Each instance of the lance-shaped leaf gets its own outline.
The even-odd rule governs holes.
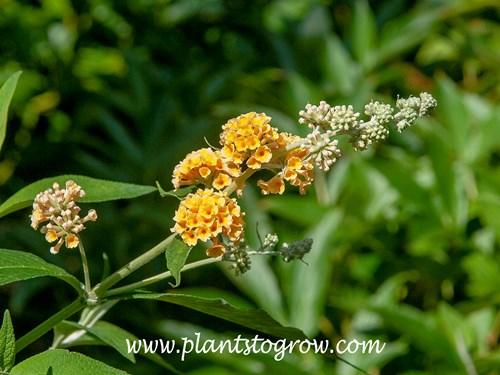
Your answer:
[[[13,74],[3,85],[0,90],[0,150],[2,148],[6,133],[8,109],[16,87],[18,79],[21,73],[20,71]]]
[[[75,175],[62,175],[60,176],[46,178],[33,183],[23,188],[16,193],[0,205],[0,217],[24,208],[31,206],[36,195],[41,192],[52,187],[53,183],[57,182],[61,187],[65,186],[66,181],[72,180],[82,187],[86,194],[78,201],[89,203],[134,198],[154,192],[158,189],[152,186],[131,184],[127,183],[97,179],[85,176]]]
[[[171,283],[169,284],[173,287],[176,287],[180,285],[181,277],[181,271],[185,264],[187,258],[189,254],[191,248],[181,241],[177,239],[174,239],[167,248],[165,252],[168,270],[170,271],[176,282],[175,285]]]
[[[136,347],[135,343],[142,342],[135,335],[115,325],[105,321],[99,321],[90,327],[83,326],[75,322],[64,321],[55,326],[55,333],[64,333],[69,338],[72,333],[83,330],[87,333],[78,336],[73,340],[64,339],[61,343],[60,348],[68,348],[73,346],[90,345],[107,345],[117,350],[120,354],[133,363],[135,363],[135,354],[139,354],[175,374],[181,374],[178,370],[163,359],[161,355],[157,353],[144,351]]]
[[[68,283],[76,289],[79,294],[83,293],[83,287],[79,280],[58,266],[51,264],[39,257],[33,254],[16,250],[0,249],[0,286],[8,284],[13,282],[31,279],[36,277],[49,276],[58,278]]]
[[[6,310],[4,314],[3,321],[2,325],[0,329],[0,374],[9,373],[9,371],[12,367],[14,363],[15,357],[15,339],[14,332],[9,312]]]
[[[104,363],[91,358],[79,353],[61,349],[53,349],[41,353],[31,357],[16,365],[11,371],[10,375],[41,374],[51,374],[55,375],[59,374],[100,375],[127,375],[126,372],[112,367]]]
[[[149,299],[167,302],[182,306],[220,318],[273,336],[285,338],[292,340],[302,340],[307,339],[306,335],[301,331],[292,327],[285,327],[275,320],[262,309],[254,310],[245,310],[239,309],[231,305],[223,299],[212,299],[204,298],[182,294],[170,293],[142,293],[128,296],[129,299]]]

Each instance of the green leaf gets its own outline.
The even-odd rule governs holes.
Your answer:
[[[83,286],[78,279],[68,273],[63,269],[47,262],[41,258],[33,254],[16,250],[0,249],[0,286],[8,284],[13,282],[31,279],[36,277],[49,276],[58,278],[66,282],[75,288],[79,294],[83,293]]]
[[[107,345],[113,348],[124,357],[133,363],[136,362],[134,353],[128,351],[127,349],[126,340],[136,340],[137,338],[120,327],[104,321],[97,321],[94,325],[89,327],[73,322],[66,321],[65,323],[77,329],[83,330],[94,336]]]
[[[401,195],[401,197],[421,207],[428,206],[432,209],[433,205],[429,205],[430,198],[428,193],[421,187],[408,170],[401,165],[401,163],[396,160],[383,159],[380,158],[371,160],[371,164],[381,173],[386,177],[388,181]]]
[[[12,367],[14,363],[15,357],[15,339],[14,332],[9,312],[6,310],[4,314],[3,321],[2,325],[0,329],[0,373],[8,373]]]
[[[10,375],[43,374],[58,375],[76,374],[81,375],[127,375],[127,372],[114,368],[104,363],[86,356],[82,354],[62,349],[55,349],[46,351],[31,357],[16,365],[12,370]]]
[[[328,89],[330,89],[334,92],[339,92],[346,95],[352,93],[355,88],[360,69],[358,65],[354,62],[352,58],[340,39],[334,34],[330,34],[325,37],[324,46],[321,50],[320,60],[325,81]]]
[[[180,201],[182,197],[183,197],[187,195],[194,190],[195,186],[189,186],[175,190],[165,191],[161,186],[157,180],[156,182],[157,188],[161,197],[170,196],[178,198]]]
[[[16,87],[21,71],[18,71],[11,76],[4,84],[0,90],[0,150],[2,149],[3,143],[5,139],[7,123],[7,119],[8,109]]]
[[[174,288],[180,285],[181,279],[181,271],[190,252],[191,248],[182,241],[177,239],[173,239],[168,246],[165,252],[168,270],[170,271],[176,282],[175,285],[171,283],[169,284]]]
[[[375,48],[375,39],[377,36],[377,31],[375,23],[375,18],[367,1],[363,0],[359,0],[355,2],[354,7],[353,17],[351,25],[352,45],[353,53],[357,60],[361,62],[366,67],[370,67],[373,62],[373,52]]]
[[[393,328],[401,334],[408,337],[414,345],[426,353],[430,353],[444,360],[451,366],[456,369],[463,369],[463,365],[456,351],[445,335],[441,330],[433,316],[431,316],[411,306],[400,304],[401,305],[382,306],[378,307],[374,306],[368,308],[380,315],[388,326]]]
[[[134,198],[156,191],[156,187],[144,185],[140,185],[97,179],[89,177],[77,175],[61,175],[61,176],[46,178],[33,183],[23,188],[16,193],[0,205],[0,217],[16,211],[30,206],[38,193],[52,187],[53,183],[57,182],[61,187],[65,186],[66,181],[72,180],[82,187],[86,194],[80,201],[89,203]]]
[[[221,262],[220,267],[229,279],[241,290],[274,318],[283,323],[287,322],[287,318],[284,310],[283,297],[276,275],[269,263],[269,257],[255,256],[252,257],[251,272],[247,272],[237,277],[233,271],[229,269],[225,263]],[[269,218],[259,207],[259,196],[253,186],[249,185],[245,187],[245,193],[240,201],[240,205],[245,214],[245,220],[247,224],[247,228],[245,236],[245,241],[251,248],[256,249],[260,246],[257,235],[256,226],[258,222],[259,232],[265,234],[274,232]]]
[[[60,345],[61,348],[67,348],[75,346],[88,345],[106,345],[111,346],[131,362],[135,363],[135,356],[133,350],[129,353],[127,341],[134,342],[139,340],[135,335],[117,326],[105,321],[98,321],[91,327],[85,327],[77,323],[68,321],[64,321],[55,326],[55,335],[62,333],[67,337],[74,333],[84,331],[86,332],[81,335],[77,335],[71,340],[63,340]],[[159,354],[155,353],[140,351],[138,354],[148,359],[175,374],[181,373],[178,370],[164,360]]]
[[[263,209],[285,219],[300,225],[309,226],[317,222],[318,217],[323,217],[327,209],[324,207],[320,206],[313,201],[316,198],[300,196],[287,195],[283,196],[270,196],[261,202]],[[293,210],[289,209],[294,206]]]
[[[289,298],[290,312],[290,320],[294,326],[298,327],[309,335],[313,336],[317,333],[319,325],[318,321],[323,312],[329,284],[331,279],[332,263],[328,258],[331,251],[331,241],[334,236],[343,216],[340,211],[335,210],[323,216],[313,228],[306,236],[314,239],[313,247],[311,251],[305,258],[306,264],[299,262],[295,262],[293,271],[288,279],[291,284],[290,288],[291,294]]]
[[[286,327],[277,322],[262,309],[254,310],[244,310],[236,308],[223,299],[214,299],[202,298],[188,295],[172,293],[145,293],[141,294],[136,294],[126,297],[129,299],[149,299],[167,302],[182,306],[220,318],[273,336],[287,338],[291,340],[303,340],[307,338],[303,332],[293,327]]]

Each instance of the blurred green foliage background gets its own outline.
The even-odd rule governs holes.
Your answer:
[[[500,374],[500,246],[500,8],[495,0],[439,0],[255,0],[86,0],[0,0],[0,83],[17,70],[23,71],[12,105],[6,141],[0,156],[0,202],[37,179],[68,173],[82,174],[105,179],[152,185],[157,181],[170,190],[172,168],[188,153],[209,143],[217,146],[220,127],[230,118],[249,111],[265,111],[281,130],[303,135],[308,131],[297,123],[298,111],[308,103],[352,104],[359,112],[371,98],[394,103],[396,97],[431,92],[439,102],[436,112],[402,134],[392,133],[388,141],[360,154],[342,145],[343,156],[329,174],[318,173],[315,187],[303,198],[293,191],[283,196],[261,197],[256,189],[248,185],[242,205],[247,214],[248,241],[256,246],[255,223],[262,232],[277,232],[282,242],[313,236],[315,244],[305,263],[284,264],[276,259],[254,259],[252,270],[242,278],[234,278],[223,264],[185,273],[181,289],[190,293],[223,297],[235,305],[261,307],[283,324],[298,327],[312,338],[377,339],[389,342],[382,355],[356,353],[343,357],[371,374]],[[153,195],[132,201],[94,205],[100,220],[87,228],[84,238],[95,282],[101,277],[105,252],[114,270],[170,234],[176,201]],[[141,304],[124,302],[106,317],[142,338],[177,338],[201,332],[213,338],[235,337],[243,328],[181,308],[155,302]],[[174,356],[165,359],[188,374],[279,374],[356,374],[361,373],[341,362],[315,355],[290,355],[278,363],[269,355],[248,357],[226,354],[192,356],[187,363]],[[57,281],[41,279],[0,288],[0,308],[11,310],[17,338],[72,299],[71,291]],[[69,252],[53,257],[43,237],[29,227],[28,211],[4,217],[0,225],[0,247],[30,251],[81,276],[78,254]],[[164,369],[141,358],[136,365],[124,363],[111,349],[81,348],[77,350],[133,373],[163,374]],[[19,354],[20,359],[50,346],[50,337],[46,337]],[[160,260],[137,275],[137,279],[165,270]],[[204,256],[203,249],[191,252],[193,260]],[[166,281],[157,290],[168,289]]]

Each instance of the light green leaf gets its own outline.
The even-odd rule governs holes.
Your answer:
[[[373,53],[375,49],[375,39],[377,36],[377,32],[375,18],[367,1],[363,0],[357,0],[354,5],[353,17],[351,25],[352,45],[353,53],[357,60],[361,62],[366,67],[370,67],[373,62]]]
[[[26,280],[38,277],[49,276],[58,278],[66,282],[75,288],[79,294],[83,294],[83,286],[78,279],[68,273],[63,269],[47,262],[41,258],[33,254],[16,250],[0,249],[0,286],[19,281]]]
[[[121,199],[127,199],[134,198],[154,192],[158,189],[152,186],[131,184],[113,181],[103,180],[77,175],[62,175],[60,176],[46,178],[33,183],[23,188],[16,193],[0,205],[0,217],[16,211],[30,206],[38,193],[52,187],[53,183],[57,182],[61,187],[65,186],[66,181],[72,180],[82,187],[86,194],[85,197],[81,198],[79,202],[100,202]]]
[[[126,372],[112,367],[104,363],[86,356],[82,354],[62,349],[55,349],[46,351],[31,357],[16,365],[9,374],[14,375],[39,374],[62,375],[72,374],[85,375],[127,375]]]
[[[360,69],[358,65],[354,61],[340,39],[334,34],[330,34],[325,37],[324,46],[321,50],[323,51],[320,57],[322,66],[322,70],[327,87],[328,91],[339,92],[346,95],[352,93],[355,88]]]
[[[269,263],[269,258],[260,256],[252,256],[251,272],[247,272],[240,276],[235,276],[234,271],[229,270],[226,264],[222,263],[220,267],[234,284],[274,318],[283,323],[287,322],[287,318],[283,306],[283,296],[275,273],[272,269]],[[246,214],[245,219],[247,226],[245,236],[245,240],[251,248],[257,249],[260,245],[257,235],[257,224],[259,232],[263,235],[274,232],[269,218],[259,207],[259,196],[253,186],[246,186],[244,195],[240,201],[240,205],[242,209]],[[261,287],[265,284],[265,288]]]
[[[283,326],[261,309],[255,310],[244,310],[236,308],[223,299],[210,299],[197,297],[183,294],[169,293],[144,293],[127,296],[128,299],[149,299],[167,302],[182,306],[239,324],[245,327],[259,331],[273,336],[287,338],[291,340],[301,340],[306,339],[305,334],[296,328]]]
[[[6,133],[8,109],[16,87],[21,71],[18,71],[11,76],[3,85],[0,90],[0,150],[2,148]]]
[[[173,239],[168,246],[165,252],[168,270],[170,271],[176,282],[175,285],[171,283],[169,284],[174,288],[180,285],[181,279],[181,271],[185,263],[191,249],[191,248],[184,243],[184,242],[177,239]]]
[[[4,314],[2,325],[0,329],[0,373],[8,373],[12,367],[14,363],[15,357],[15,339],[14,332],[11,319],[7,309]]]
[[[340,223],[343,215],[338,211],[333,211],[318,219],[318,223],[311,232],[307,233],[306,237],[310,237],[314,239],[313,247],[311,251],[305,258],[306,264],[299,262],[295,262],[293,272],[289,277],[291,294],[289,299],[290,311],[290,320],[293,325],[299,328],[309,335],[314,336],[318,330],[318,319],[323,313],[332,267],[332,262],[328,260],[332,250],[331,245],[331,241],[336,232],[336,229]]]

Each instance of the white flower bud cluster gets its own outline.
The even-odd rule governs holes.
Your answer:
[[[266,234],[262,246],[264,249],[270,247],[272,248],[273,247],[278,243],[278,237],[276,233],[272,234]]]
[[[326,133],[330,135],[335,135],[339,133],[344,132],[356,127],[358,123],[357,119],[360,114],[354,111],[352,105],[346,106],[344,105],[331,107],[327,102],[321,101],[319,106],[307,104],[305,110],[301,110],[299,113],[300,118],[299,121],[300,124],[307,124],[309,128],[313,129],[320,128]]]
[[[386,139],[389,134],[389,130],[386,126],[393,118],[392,114],[394,110],[390,105],[378,102],[379,101],[373,101],[365,106],[365,114],[371,118],[368,122],[360,122],[358,127],[359,131],[352,136],[351,141],[355,150],[364,150],[372,143]]]
[[[314,161],[314,162],[321,170],[328,171],[329,169],[341,155],[341,150],[337,147],[338,143],[338,140],[329,138],[328,133],[325,137],[320,131],[318,126],[306,137],[306,142],[303,147],[309,150],[310,156]]]
[[[400,98],[396,101],[396,106],[400,111],[393,117],[397,122],[396,126],[398,131],[400,132],[404,129],[414,124],[418,118],[427,115],[431,110],[437,106],[437,101],[428,93],[424,92],[418,97],[409,97],[408,99]]]
[[[324,101],[321,101],[319,106],[309,104],[299,112],[299,123],[306,124],[312,130],[303,142],[303,147],[309,150],[309,158],[321,169],[328,170],[331,166],[341,155],[338,143],[333,137],[339,135],[349,135],[351,144],[355,150],[365,150],[372,143],[386,139],[389,134],[388,124],[392,121],[396,122],[397,131],[400,131],[414,123],[420,117],[427,115],[437,104],[436,100],[429,94],[424,92],[418,97],[410,97],[406,99],[398,99],[396,106],[400,111],[393,116],[394,108],[390,105],[376,101],[372,101],[365,106],[365,114],[370,119],[366,121],[358,120],[360,114],[354,111],[352,106],[337,106],[333,107]]]

